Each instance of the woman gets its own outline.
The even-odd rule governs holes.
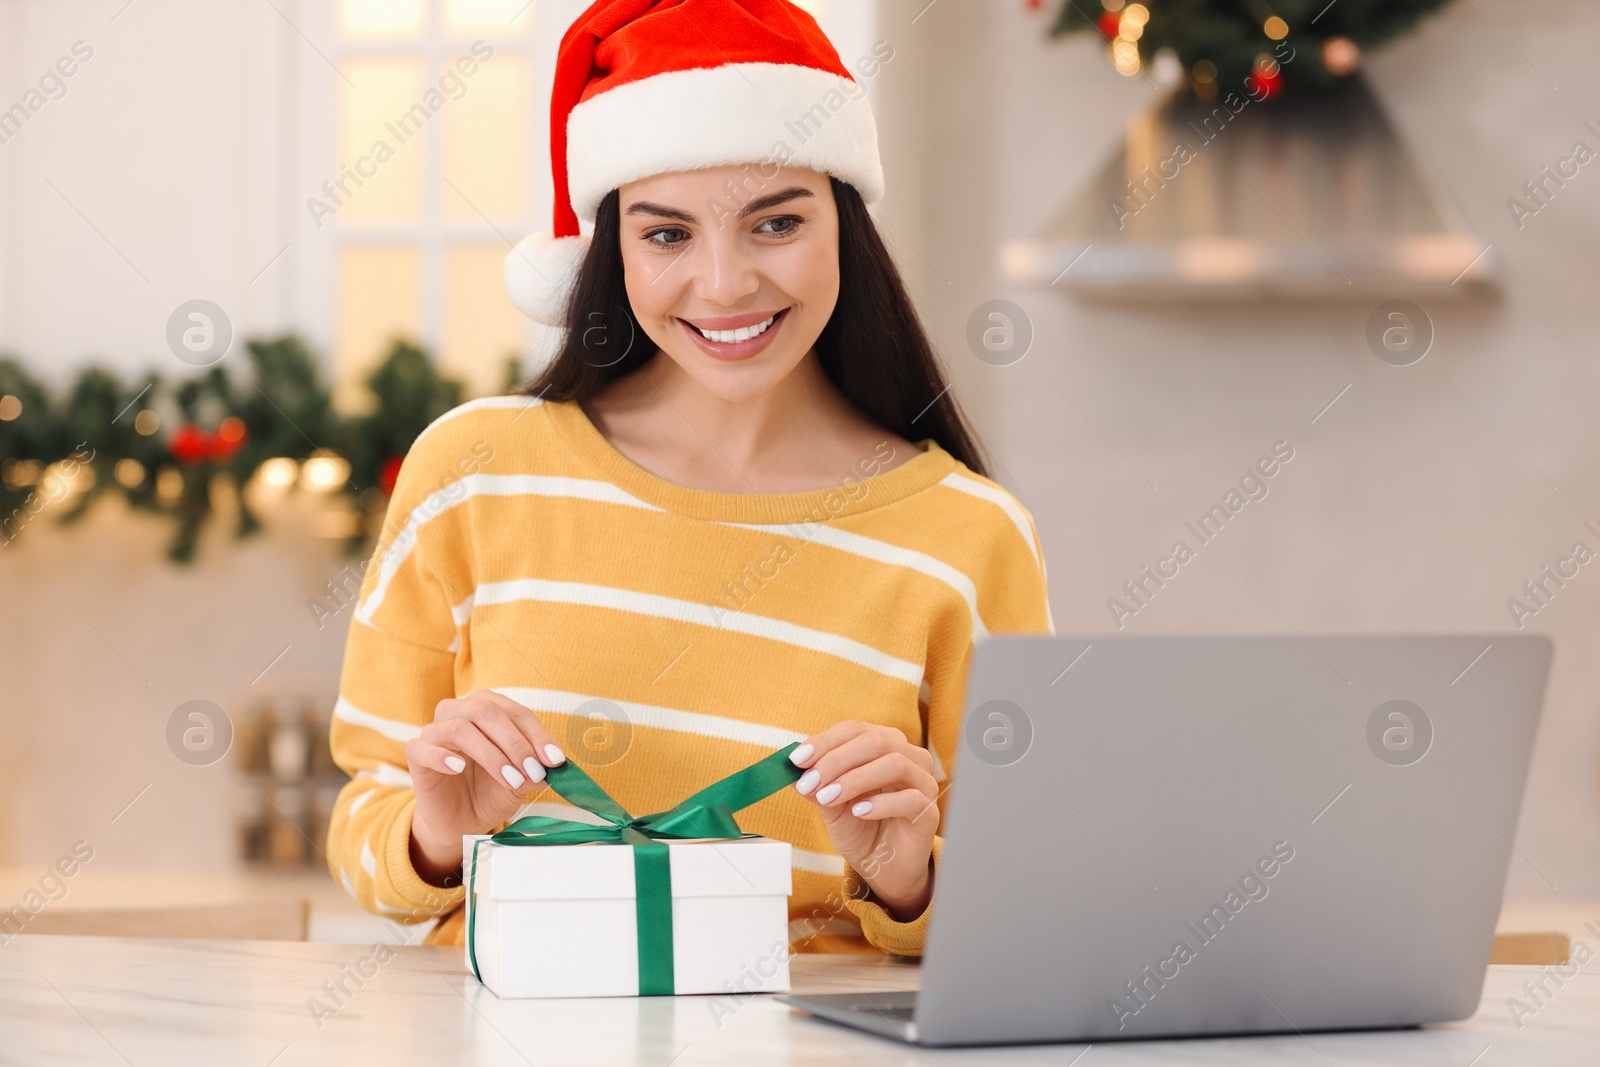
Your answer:
[[[331,741],[336,759],[353,777],[337,802],[328,842],[330,869],[367,908],[411,922],[438,918],[430,943],[462,941],[461,835],[491,833],[521,813],[573,814],[542,782],[569,754],[630,812],[654,812],[796,740],[800,781],[740,813],[741,827],[794,846],[793,949],[920,954],[937,876],[944,794],[956,754],[966,668],[973,643],[994,632],[1051,632],[1041,552],[1026,510],[991,480],[865,205],[882,194],[875,128],[867,101],[811,18],[785,0],[601,0],[579,18],[560,45],[552,110],[555,229],[524,241],[506,261],[511,298],[534,318],[568,327],[554,362],[519,394],[468,402],[428,427],[406,455],[350,633]]]

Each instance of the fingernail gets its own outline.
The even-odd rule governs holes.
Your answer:
[[[872,811],[872,803],[869,801],[861,801],[852,806],[852,814],[858,817],[864,816]]]
[[[839,783],[833,783],[820,790],[816,795],[816,801],[820,804],[827,804],[833,801],[840,795],[842,788]]]
[[[532,757],[528,757],[523,762],[523,766],[530,781],[537,782],[544,780],[546,772],[544,767],[536,760]]]
[[[820,780],[820,774],[815,770],[809,770],[801,777],[796,784],[797,791],[802,795],[807,795],[815,788]]]
[[[512,788],[518,788],[525,784],[525,777],[512,766],[508,764],[503,767],[501,772],[502,776]]]
[[[561,749],[554,744],[548,744],[545,749],[545,755],[552,765],[558,765],[564,762],[566,758]]]
[[[452,773],[459,773],[464,770],[466,766],[466,762],[463,758],[453,755],[445,757],[444,761],[446,765]]]
[[[789,758],[791,762],[797,765],[801,765],[814,753],[814,746],[807,744],[802,744],[790,753]]]

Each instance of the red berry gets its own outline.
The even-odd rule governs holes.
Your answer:
[[[1277,95],[1282,89],[1283,77],[1280,71],[1268,74],[1260,70],[1256,70],[1247,76],[1247,88],[1253,97],[1257,95],[1264,99],[1269,99]]]
[[[209,457],[209,443],[206,434],[193,424],[182,424],[174,432],[168,442],[169,451],[178,462],[186,464],[198,463]]]
[[[378,480],[380,489],[387,496],[392,494],[403,460],[402,456],[391,456],[383,462],[380,468]]]

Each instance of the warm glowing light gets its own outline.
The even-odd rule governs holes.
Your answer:
[[[1144,23],[1135,21],[1125,16],[1120,20],[1118,36],[1123,39],[1131,42],[1136,41],[1141,37],[1144,27]]]
[[[1359,47],[1349,38],[1340,36],[1328,38],[1321,46],[1321,57],[1324,65],[1329,72],[1337,76],[1342,76],[1351,73],[1360,65],[1361,55]]]
[[[14,395],[8,394],[0,397],[0,421],[10,421],[19,417],[22,411],[22,404],[19,398]]]
[[[1201,83],[1211,83],[1215,81],[1217,73],[1217,67],[1210,60],[1200,60],[1194,65],[1193,74],[1195,81]]]
[[[60,461],[51,465],[45,469],[39,483],[40,488],[47,493],[59,493],[63,496],[89,488],[93,484],[94,478],[93,470],[88,464],[74,461]]]
[[[123,458],[117,462],[113,471],[116,481],[127,489],[136,489],[144,483],[146,476],[146,470],[143,464],[133,458]]]
[[[1111,45],[1113,63],[1118,72],[1129,77],[1137,75],[1142,67],[1137,46],[1131,41],[1118,37]]]
[[[1280,17],[1275,15],[1268,18],[1263,25],[1263,31],[1271,40],[1282,40],[1288,35],[1289,29],[1288,24]]]
[[[316,492],[328,492],[348,479],[349,465],[347,461],[330,452],[321,452],[305,462],[302,468],[302,480],[307,488]]]
[[[1142,26],[1149,20],[1149,11],[1143,4],[1137,3],[1127,4],[1122,14],[1122,19],[1124,23],[1131,20]]]
[[[0,475],[6,484],[14,488],[23,488],[34,485],[38,480],[41,468],[39,461],[31,459],[6,459],[0,470]]]
[[[139,434],[147,436],[155,434],[159,428],[161,422],[159,414],[152,409],[143,409],[135,416],[134,427]]]
[[[1101,0],[1102,6],[1107,12],[1119,12],[1124,6],[1126,0]]]
[[[294,483],[299,474],[299,466],[294,459],[286,457],[274,457],[263,462],[260,467],[260,475],[264,484],[276,488],[286,487]]]
[[[242,420],[236,417],[231,416],[222,420],[218,427],[217,433],[222,440],[231,443],[241,440],[245,434],[245,426]]]
[[[184,479],[182,474],[175,466],[162,466],[158,471],[156,479],[156,488],[158,497],[162,503],[170,506],[177,503],[181,497],[184,489]]]

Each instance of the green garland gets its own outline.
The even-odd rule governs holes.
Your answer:
[[[1278,40],[1267,34],[1267,22],[1275,17],[1285,24],[1273,27],[1303,61],[1281,64],[1284,90],[1322,90],[1343,82],[1355,67],[1339,60],[1360,55],[1410,30],[1422,17],[1446,4],[1448,0],[1321,0],[1139,0],[1149,15],[1135,43],[1144,68],[1151,68],[1164,48],[1175,54],[1187,85],[1194,87],[1197,64],[1210,63],[1214,69],[1214,82],[1228,90],[1247,83],[1260,55],[1273,56]],[[1129,6],[1121,0],[1063,0],[1049,31],[1053,37],[1091,29],[1111,39],[1116,34],[1117,14]],[[1332,54],[1324,49],[1328,42],[1340,38],[1356,47],[1354,54],[1342,42]]]
[[[365,383],[375,401],[368,413],[347,417],[335,411],[317,361],[299,339],[290,335],[246,344],[251,374],[240,381],[222,364],[172,386],[151,372],[131,384],[97,366],[84,370],[59,400],[15,359],[0,357],[0,545],[9,543],[43,521],[76,523],[100,496],[117,493],[134,509],[171,518],[177,525],[167,556],[179,564],[193,561],[201,529],[213,513],[213,494],[219,481],[243,488],[271,458],[303,461],[323,454],[348,461],[349,478],[333,492],[345,496],[358,515],[381,514],[400,459],[428,423],[463,401],[463,385],[440,374],[426,352],[399,340]],[[235,535],[244,538],[263,528],[241,492],[233,493],[239,504]],[[344,543],[346,554],[356,557],[370,547],[372,523],[362,521]],[[44,473],[60,463],[62,474],[90,481],[69,494],[63,479]],[[518,360],[508,357],[504,387],[509,390],[520,380]]]

